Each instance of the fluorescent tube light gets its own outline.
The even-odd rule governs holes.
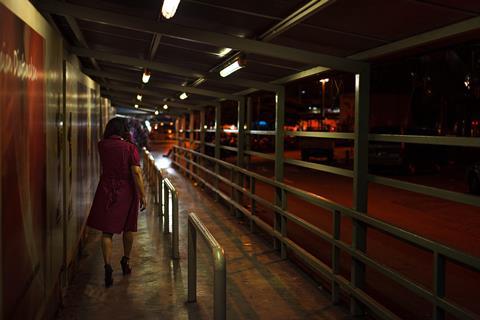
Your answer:
[[[149,72],[145,70],[142,76],[142,82],[145,83],[145,84],[149,82],[151,76],[150,72]]]
[[[180,0],[164,0],[162,8],[162,15],[167,19],[169,19],[173,17],[175,13],[180,2]]]
[[[218,55],[221,57],[224,57],[225,56],[233,50],[230,48],[225,48],[223,49],[222,49]]]
[[[220,76],[222,77],[226,77],[236,71],[246,66],[245,65],[240,59],[238,60],[237,60],[220,71]]]
[[[192,86],[195,87],[206,81],[206,79],[202,77],[203,78],[199,78],[192,83]]]
[[[187,97],[188,99],[188,97],[187,93],[183,92],[179,97],[181,100],[185,100]]]

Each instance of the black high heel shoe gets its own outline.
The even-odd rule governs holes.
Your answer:
[[[121,263],[121,267],[122,269],[123,275],[127,275],[131,273],[131,267],[130,267],[128,262],[129,258],[125,256],[123,256],[120,262]]]
[[[105,287],[108,288],[113,285],[113,278],[112,276],[113,270],[111,266],[112,265],[107,264],[104,266],[105,272]]]

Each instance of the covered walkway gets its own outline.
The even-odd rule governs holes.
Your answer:
[[[187,303],[187,217],[189,212],[195,212],[225,250],[227,263],[227,319],[349,319],[345,310],[331,304],[329,296],[306,275],[290,261],[281,259],[278,253],[271,247],[271,242],[260,234],[252,234],[246,225],[230,214],[226,207],[216,202],[200,188],[169,167],[167,175],[179,192],[180,244],[180,260],[172,260],[170,254],[170,236],[163,233],[163,224],[150,200],[149,210],[141,215],[132,258],[133,274],[123,278],[118,262],[114,268],[114,285],[108,289],[103,288],[103,261],[98,241],[100,234],[92,229],[88,233],[88,240],[79,263],[79,267],[69,288],[58,319],[213,319],[213,284],[212,263],[208,248],[203,241],[198,241],[198,282],[196,303]],[[119,260],[123,253],[121,236],[115,236],[114,241],[113,261]]]

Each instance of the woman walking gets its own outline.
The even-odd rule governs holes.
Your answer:
[[[98,144],[102,172],[87,222],[87,225],[103,232],[101,242],[102,249],[105,266],[105,287],[109,287],[113,284],[111,258],[113,234],[123,233],[123,240],[124,254],[120,262],[123,275],[131,274],[129,259],[133,241],[133,232],[137,232],[137,222],[139,207],[143,210],[145,206],[145,194],[139,156],[136,146],[130,140],[130,134],[126,119],[117,117],[112,119],[108,122],[102,139]]]

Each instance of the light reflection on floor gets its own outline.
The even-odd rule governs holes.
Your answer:
[[[171,159],[167,157],[159,156],[161,157],[157,157],[156,162],[156,166],[160,169],[166,169],[170,168],[171,163]]]

